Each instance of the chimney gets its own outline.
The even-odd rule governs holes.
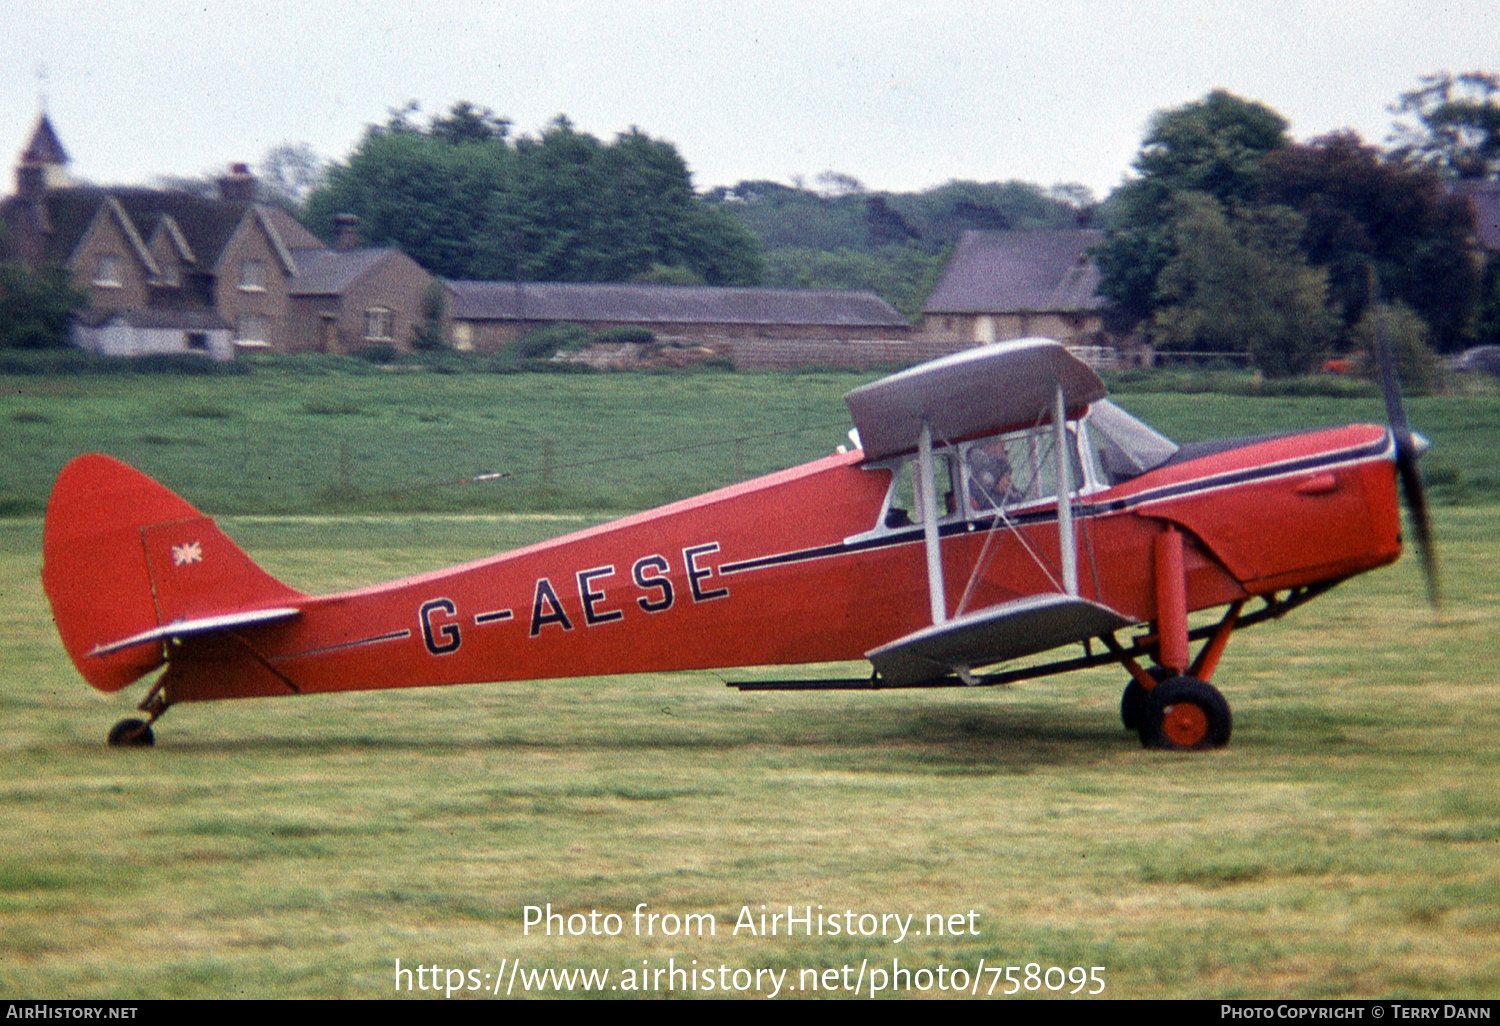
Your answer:
[[[358,248],[358,227],[360,219],[357,215],[348,212],[336,215],[334,219],[336,234],[334,249],[341,252],[345,252]]]
[[[234,163],[230,169],[230,173],[217,181],[221,199],[227,202],[242,203],[253,203],[256,184],[256,180],[245,163]]]

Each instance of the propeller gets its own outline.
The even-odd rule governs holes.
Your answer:
[[[1411,430],[1405,411],[1393,351],[1388,334],[1375,271],[1370,268],[1370,303],[1375,314],[1376,344],[1381,386],[1396,451],[1396,463],[1404,498],[1412,524],[1418,553],[1427,587],[1429,602],[1435,608],[1440,606],[1440,586],[1430,518],[1418,460],[1428,447],[1427,441]]]

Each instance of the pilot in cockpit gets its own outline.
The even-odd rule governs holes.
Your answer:
[[[973,511],[984,512],[1013,504],[1023,498],[1013,486],[1011,466],[1007,458],[1004,443],[997,439],[972,445],[966,456],[969,472],[969,501]]]

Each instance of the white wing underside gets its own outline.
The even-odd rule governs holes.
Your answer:
[[[1041,594],[983,609],[915,632],[865,654],[883,680],[894,686],[914,684],[978,667],[1040,653],[1056,647],[1107,634],[1135,623],[1103,604],[1064,594]]]

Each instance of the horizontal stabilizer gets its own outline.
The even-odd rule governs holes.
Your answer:
[[[215,632],[285,620],[300,615],[300,609],[285,607],[240,612],[194,619],[177,620],[125,638],[95,647],[89,654],[95,658],[138,645],[166,640],[170,638]]]
[[[1136,622],[1101,604],[1064,594],[1043,594],[993,606],[916,632],[865,654],[889,686],[911,685],[960,671],[1039,653],[1053,648],[1111,633]]]

